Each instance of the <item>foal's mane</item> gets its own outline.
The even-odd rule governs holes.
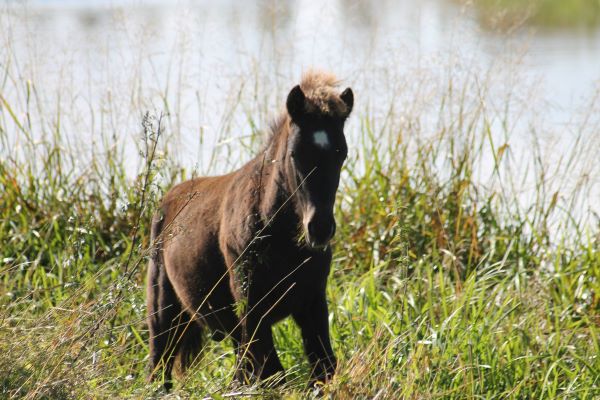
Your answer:
[[[300,86],[306,97],[306,111],[312,113],[321,114],[325,116],[340,117],[347,115],[348,107],[340,97],[338,89],[340,81],[333,73],[315,69],[308,69],[302,76]],[[270,134],[266,143],[266,148],[286,130],[289,129],[289,115],[285,109],[270,125]]]
[[[338,117],[347,114],[347,106],[340,97],[338,92],[338,88],[340,81],[334,74],[323,71],[311,69],[304,73],[301,80],[300,86],[308,100],[307,103],[307,111],[312,112],[317,112],[329,116]]]

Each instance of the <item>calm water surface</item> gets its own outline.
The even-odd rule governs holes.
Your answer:
[[[393,113],[399,119],[417,114],[422,125],[436,127],[440,96],[450,85],[469,85],[468,96],[477,97],[477,84],[489,89],[482,96],[499,117],[492,125],[501,127],[503,115],[516,122],[510,129],[525,153],[529,141],[523,135],[531,125],[548,130],[546,145],[560,150],[577,136],[581,125],[598,127],[598,105],[593,101],[600,89],[600,30],[540,31],[524,29],[510,35],[481,29],[473,11],[449,0],[387,1],[332,0],[328,1],[89,1],[60,1],[2,2],[0,21],[0,61],[8,72],[1,91],[21,118],[27,111],[26,86],[28,80],[35,86],[36,107],[44,117],[34,118],[31,124],[56,128],[56,120],[61,119],[60,131],[85,155],[99,150],[107,139],[122,139],[125,150],[135,161],[140,119],[145,110],[168,113],[167,129],[174,134],[169,140],[183,164],[214,172],[240,163],[237,157],[216,162],[210,157],[213,147],[245,140],[277,114],[289,90],[305,68],[316,66],[334,71],[357,93],[357,105],[351,130],[358,131],[360,119],[370,115],[376,122]],[[2,153],[25,140],[16,133]]]

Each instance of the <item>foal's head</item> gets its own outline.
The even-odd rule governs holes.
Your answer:
[[[352,110],[354,100],[352,91],[349,87],[340,94],[335,89],[335,77],[321,73],[313,73],[304,76],[301,84],[293,88],[289,94],[286,102],[287,110],[291,118],[291,127],[287,147],[290,160],[292,179],[298,186],[295,198],[296,210],[301,219],[306,240],[311,247],[325,248],[335,232],[336,227],[333,212],[335,197],[339,182],[341,169],[347,155],[347,145],[343,130],[345,121]]]

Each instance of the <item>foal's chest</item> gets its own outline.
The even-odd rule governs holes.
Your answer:
[[[244,287],[249,289],[250,298],[261,303],[271,309],[271,313],[275,319],[282,319],[299,308],[304,307],[314,298],[315,294],[324,290],[330,268],[331,254],[329,250],[314,252],[298,246],[274,242],[264,241],[250,250],[248,256],[244,261],[245,266]]]

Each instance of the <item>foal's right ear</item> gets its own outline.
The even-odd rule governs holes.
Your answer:
[[[302,120],[306,112],[305,103],[306,98],[300,86],[296,85],[290,92],[287,98],[286,104],[287,110],[293,121],[297,123]]]

